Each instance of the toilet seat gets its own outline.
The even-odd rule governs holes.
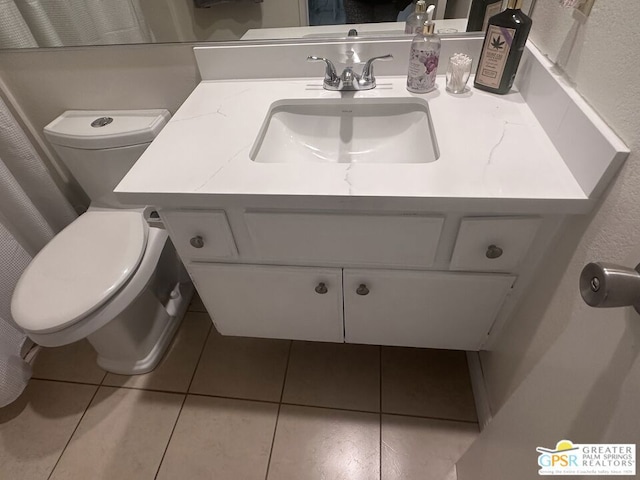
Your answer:
[[[16,322],[26,331],[40,334],[58,331],[78,322],[103,305],[118,292],[136,271],[144,255],[148,236],[148,227],[140,211],[98,210],[85,213],[69,225],[44,247],[32,261],[18,282],[12,300],[12,314]]]

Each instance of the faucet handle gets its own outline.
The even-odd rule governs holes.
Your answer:
[[[388,55],[377,56],[369,59],[365,64],[363,68],[361,77],[363,82],[373,83],[375,87],[375,79],[373,71],[373,62],[377,60],[386,61],[394,59],[392,54],[386,54]]]
[[[324,83],[327,85],[337,85],[340,80],[336,72],[334,64],[329,60],[327,58],[315,56],[308,56],[306,61],[320,61],[325,62],[326,67],[325,72]]]

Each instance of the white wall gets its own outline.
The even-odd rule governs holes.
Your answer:
[[[491,403],[494,413],[500,408],[550,347],[566,330],[571,321],[578,321],[584,308],[578,290],[578,277],[584,264],[593,261],[625,262],[631,250],[640,244],[640,94],[640,29],[636,26],[640,15],[640,2],[636,0],[597,0],[586,24],[582,25],[573,20],[570,11],[562,9],[556,1],[537,1],[531,38],[538,47],[564,68],[577,89],[628,145],[632,151],[625,165],[595,213],[587,218],[573,220],[566,230],[553,254],[548,259],[524,303],[503,331],[492,352],[482,352],[481,359]]]
[[[158,42],[201,41],[222,41],[239,39],[248,29],[259,28],[300,26],[299,0],[266,0],[261,3],[255,3],[250,0],[224,3],[205,9],[194,8],[194,0],[140,0],[142,9],[149,26]]]

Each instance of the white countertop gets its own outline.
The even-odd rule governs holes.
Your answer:
[[[428,100],[440,152],[439,160],[431,163],[415,164],[308,163],[304,164],[258,163],[251,160],[249,154],[271,104],[280,99],[340,98],[341,93],[322,89],[322,78],[219,81],[202,81],[114,191],[126,202],[162,205],[176,205],[169,196],[237,195],[367,197],[536,200],[569,202],[574,204],[588,200],[558,152],[519,93],[498,96],[473,89],[466,95],[452,95],[444,90],[444,76],[438,76],[438,90],[418,97]],[[379,77],[377,89],[354,93],[355,98],[374,97],[408,97],[413,95],[405,89],[405,76]]]
[[[378,37],[387,35],[392,36],[404,35],[405,22],[378,22],[374,23],[337,25],[324,25],[293,27],[263,28],[250,29],[242,36],[240,40],[268,40],[287,39],[345,37],[350,29],[356,29],[360,37],[366,37],[371,36]],[[436,19],[436,33],[443,34],[451,34],[457,32],[465,32],[468,21],[467,17],[455,19]]]

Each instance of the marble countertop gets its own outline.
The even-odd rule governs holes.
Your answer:
[[[250,152],[272,103],[284,99],[325,99],[351,95],[355,98],[401,98],[415,96],[405,89],[406,76],[378,76],[378,87],[372,90],[353,93],[324,91],[321,76],[317,78],[217,81],[202,81],[114,191],[122,201],[162,206],[172,204],[168,199],[172,195],[227,195],[369,197],[518,200],[581,203],[589,200],[519,92],[498,96],[471,88],[469,93],[454,96],[444,90],[444,76],[438,76],[438,90],[417,97],[427,99],[441,155],[436,162],[419,164],[308,163],[304,164],[258,163],[251,160]]]

